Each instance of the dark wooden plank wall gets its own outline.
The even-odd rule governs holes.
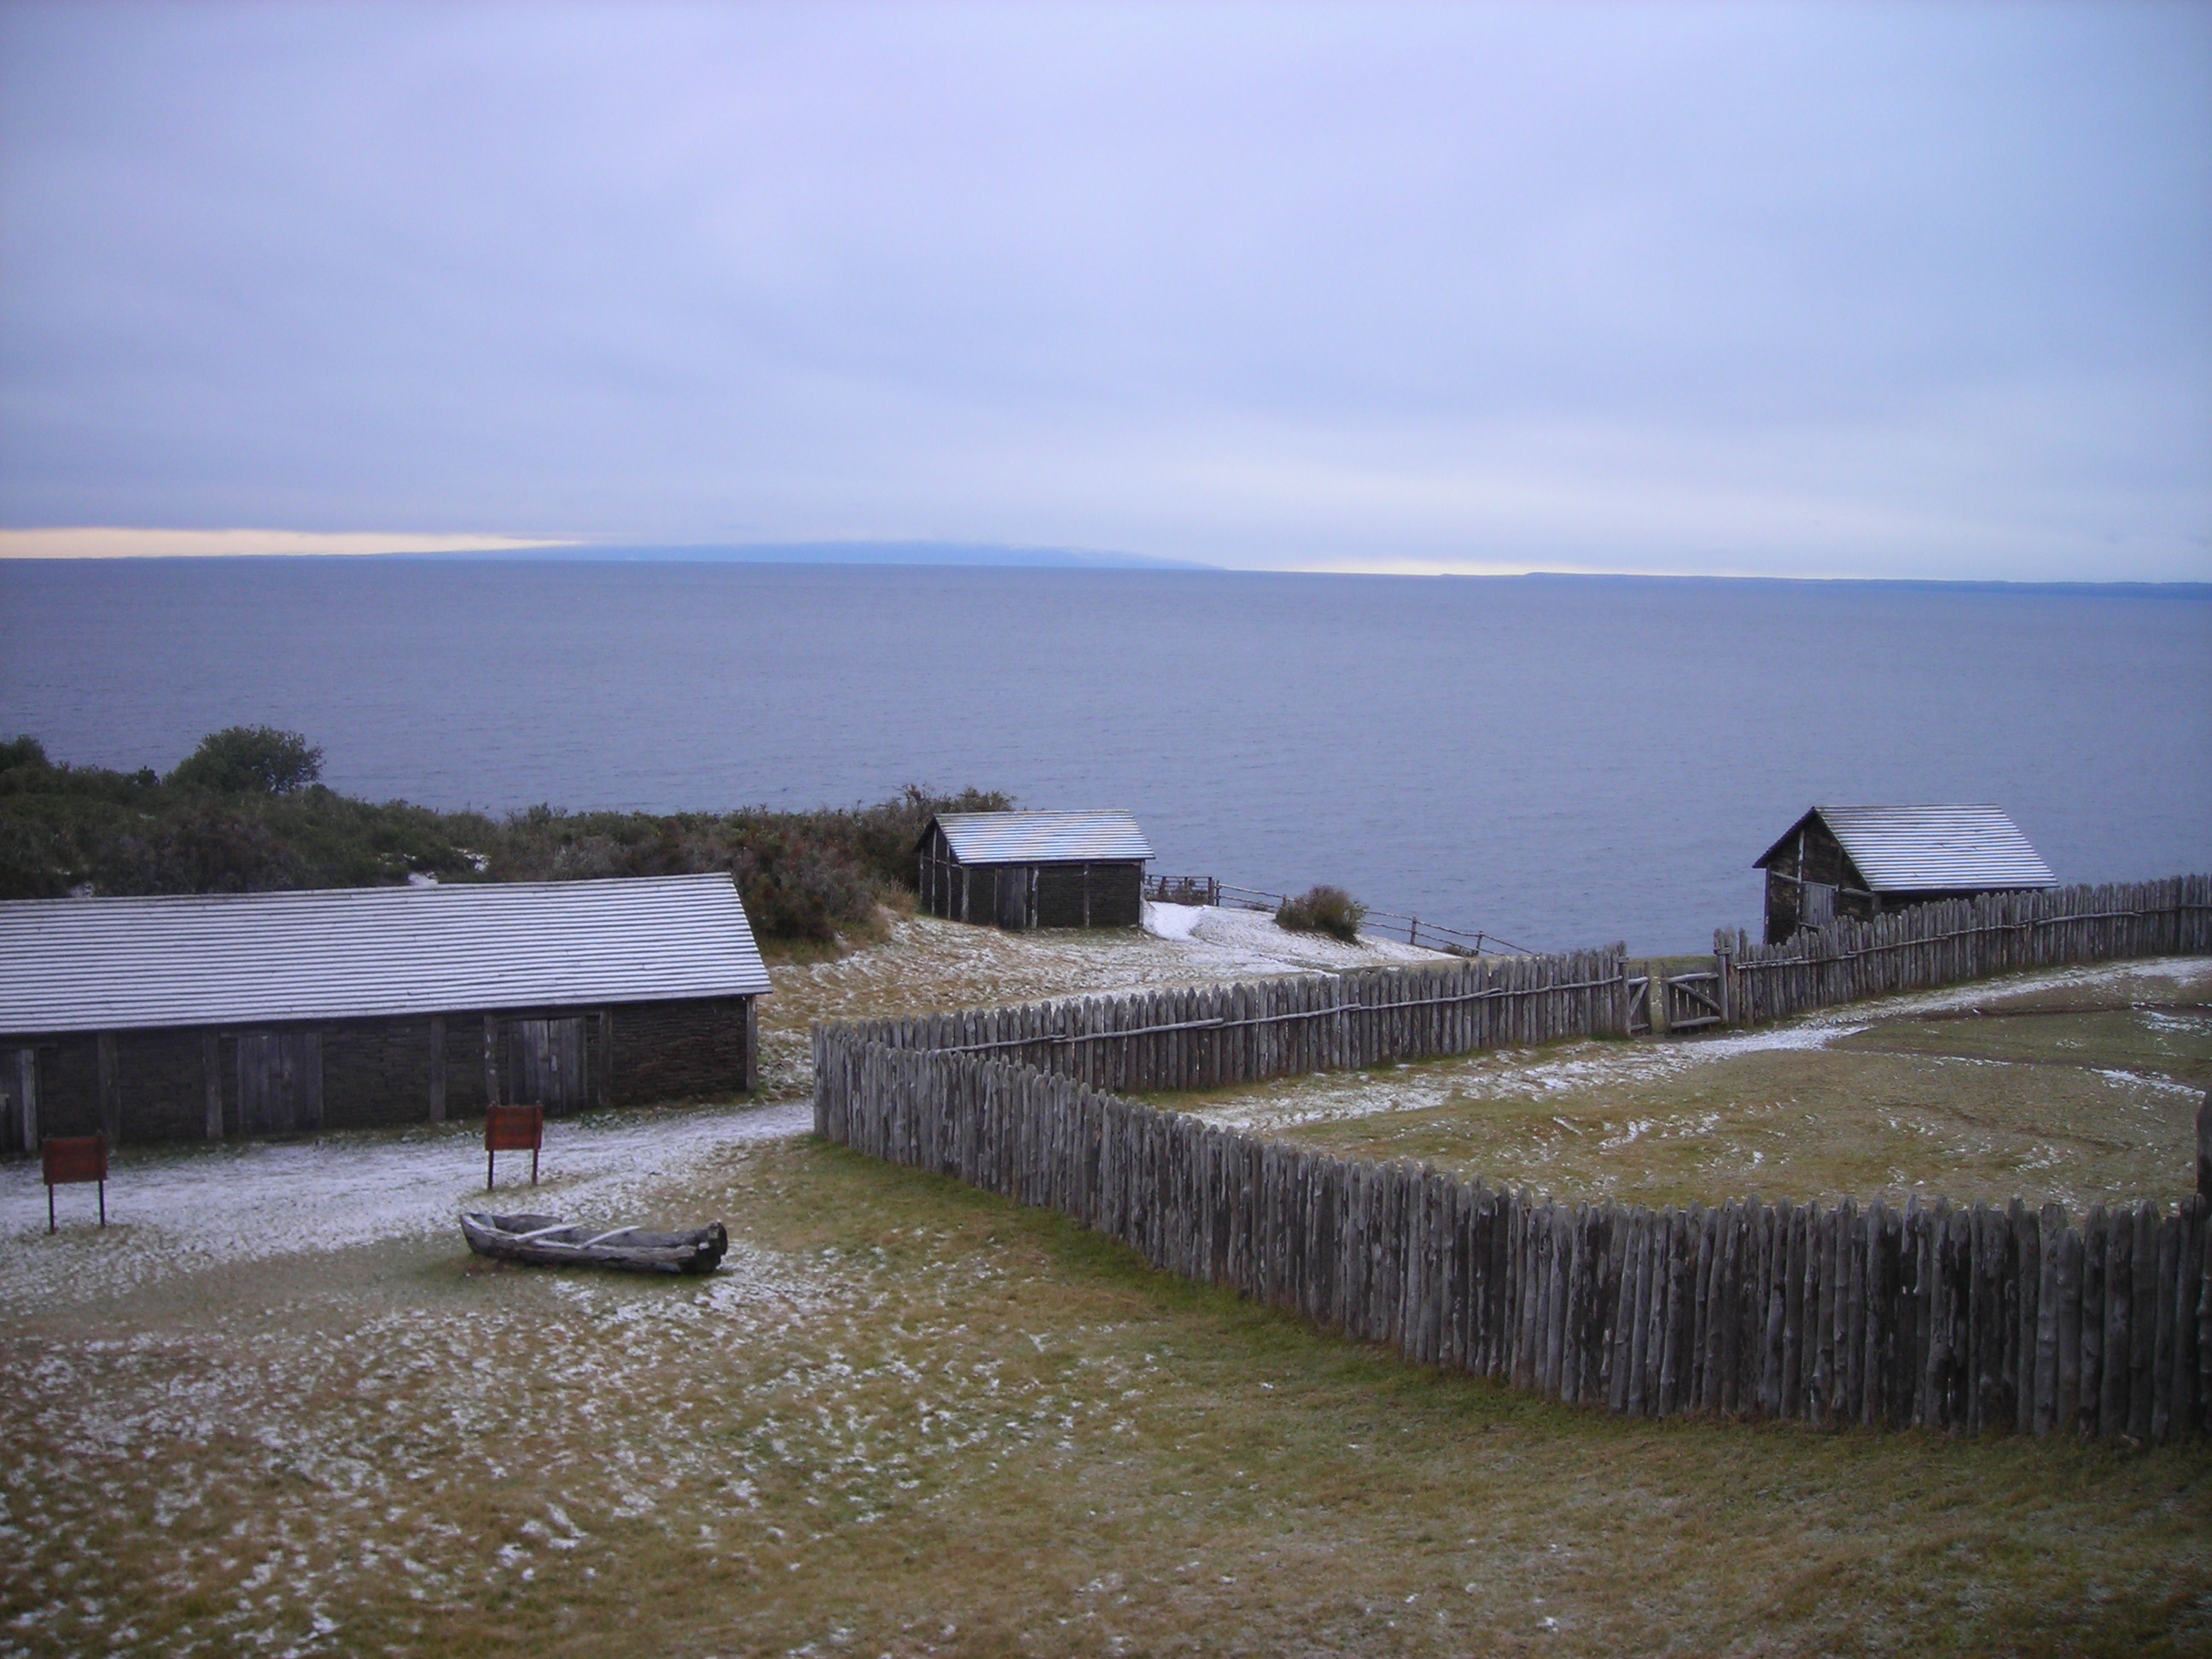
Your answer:
[[[1236,1290],[1415,1360],[1498,1378],[1555,1400],[1638,1417],[1703,1415],[1856,1426],[2169,1440],[2212,1428],[2212,1237],[2203,1199],[2095,1210],[2076,1224],[2056,1207],[1767,1204],[1755,1199],[1687,1207],[1565,1203],[1448,1176],[1427,1166],[1348,1161],[1093,1091],[1077,1079],[974,1054],[894,1048],[846,1030],[817,1045],[818,1102],[833,1101],[827,1133],[854,1149],[1059,1212],[1134,1248],[1161,1269]]]
[[[758,1022],[753,997],[727,997],[617,1005],[586,1011],[538,1008],[330,1021],[240,1030],[210,1026],[0,1039],[0,1152],[34,1151],[38,1133],[109,1133],[112,1146],[250,1134],[385,1127],[479,1115],[488,1099],[544,1103],[555,1111],[688,1099],[719,1099],[757,1087]],[[27,1099],[31,1137],[23,1134]]]
[[[964,866],[952,860],[940,838],[933,837],[917,856],[920,906],[927,913],[952,920],[1020,929],[1140,926],[1142,919],[1143,864],[1138,860]]]

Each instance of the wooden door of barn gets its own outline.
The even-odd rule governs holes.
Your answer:
[[[319,1034],[313,1031],[241,1032],[236,1039],[240,1129],[247,1133],[283,1133],[320,1128],[323,1113],[323,1079]]]
[[[1001,868],[997,872],[997,923],[1004,929],[1025,931],[1036,926],[1037,875],[1036,866],[1015,866]]]
[[[550,1019],[517,1019],[510,1024],[512,1099],[517,1104],[543,1104],[550,1114],[574,1110],[590,1103],[584,1020],[578,1017]]]

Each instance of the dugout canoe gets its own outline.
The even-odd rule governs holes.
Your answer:
[[[495,1215],[486,1212],[463,1212],[459,1223],[470,1248],[481,1255],[533,1265],[561,1266],[591,1265],[638,1272],[699,1274],[713,1272],[727,1250],[727,1233],[720,1221],[685,1232],[659,1231],[635,1226],[599,1229],[575,1224],[560,1218],[533,1214]]]

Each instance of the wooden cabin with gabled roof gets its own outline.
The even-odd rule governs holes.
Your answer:
[[[933,915],[1015,929],[1139,927],[1142,918],[1144,868],[1154,853],[1134,818],[1125,811],[1013,811],[981,813],[939,813],[933,818],[915,846],[921,907]]]
[[[45,1134],[106,1133],[110,1144],[383,1127],[480,1115],[488,1103],[538,1103],[556,1115],[588,1107],[727,1096],[755,1088],[757,1073],[757,998],[771,989],[738,891],[727,874],[659,878],[0,902],[0,1143],[33,1152]]]
[[[2045,890],[2059,884],[2051,870],[2003,810],[1986,804],[1954,805],[1817,806],[1811,808],[1753,864],[1765,872],[1765,941],[1779,944],[1802,928],[1820,927],[1838,918],[1866,919],[1918,903],[1991,892]]]

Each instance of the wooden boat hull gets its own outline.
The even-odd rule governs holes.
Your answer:
[[[542,1266],[593,1266],[636,1272],[697,1275],[713,1272],[727,1250],[727,1234],[720,1221],[687,1232],[657,1231],[641,1228],[596,1229],[570,1224],[555,1216],[463,1212],[460,1225],[471,1251],[488,1257]]]

